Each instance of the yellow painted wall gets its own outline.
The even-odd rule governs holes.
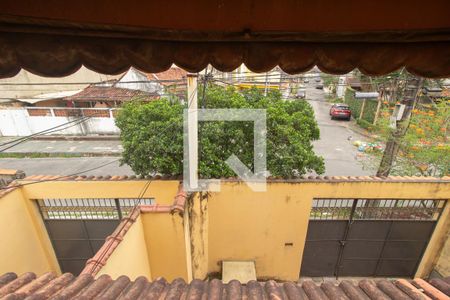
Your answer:
[[[126,275],[132,280],[140,276],[144,276],[148,278],[152,278],[147,249],[144,234],[144,230],[141,216],[139,216],[125,235],[123,239],[97,275],[97,277],[103,274],[108,274],[114,279],[115,279],[122,275]]]
[[[185,240],[183,221],[183,216],[177,213],[173,214],[169,213],[141,213],[142,222],[144,227],[145,238],[148,254],[152,277],[154,279],[159,277],[163,277],[170,281],[180,277],[187,281],[189,279],[187,258]]]
[[[70,181],[48,182],[24,186],[23,189],[27,198],[31,199],[58,198],[138,198],[143,189],[148,181],[143,180],[115,181],[106,180],[104,181]],[[171,205],[178,191],[179,181],[173,180],[156,180],[151,182],[143,196],[144,198],[153,197],[155,198],[156,203],[164,205]]]
[[[381,199],[385,198],[410,199],[450,199],[450,184],[431,182],[412,183],[390,182],[317,182],[270,182],[266,193],[253,192],[244,183],[236,181],[223,181],[220,193],[210,193],[205,201],[197,198],[188,209],[189,224],[183,223],[183,216],[177,213],[142,213],[141,219],[149,267],[153,279],[162,276],[169,280],[181,277],[186,280],[190,279],[190,265],[188,261],[191,257],[193,277],[202,278],[208,274],[222,271],[220,265],[223,260],[255,260],[258,278],[275,278],[285,280],[294,280],[298,278],[309,218],[309,214],[313,198],[360,198]],[[37,210],[32,201],[22,201],[21,207],[12,205],[9,197],[32,199],[55,198],[131,198],[138,197],[146,181],[129,180],[131,181],[74,181],[43,183],[24,186],[20,195],[14,192],[0,199],[0,212],[3,216],[2,202],[9,203],[8,211],[14,211],[9,217],[0,220],[16,225],[17,220],[10,216],[25,209],[28,220],[20,224],[17,230],[9,226],[5,240],[12,240],[15,248],[22,246],[16,241],[24,239],[39,244],[42,249],[46,249],[46,233],[36,217]],[[157,204],[172,204],[178,189],[179,181],[153,181],[143,197],[155,197]],[[448,204],[425,255],[418,272],[424,272],[432,267],[439,249],[437,245],[443,241],[446,225],[442,220],[448,220],[450,206]],[[47,269],[52,269],[51,249],[33,254],[37,259],[41,256],[45,258]],[[26,270],[34,267],[38,273],[46,268],[41,264],[41,268],[28,263]],[[14,264],[10,262],[5,262],[6,268],[1,270],[10,271]],[[186,228],[190,228],[191,244],[187,245],[189,238],[185,232]],[[20,257],[25,256],[24,249],[18,251]],[[136,266],[129,270],[120,273],[135,272]],[[4,259],[5,255],[1,255],[0,259]],[[291,242],[292,246],[284,245]],[[34,233],[30,231],[34,227]]]
[[[450,228],[450,201],[447,201],[447,204],[441,216],[441,220],[436,226],[433,234],[416,273],[416,277],[427,277],[434,268],[440,273],[445,276],[450,276],[450,244],[449,240]]]
[[[438,273],[444,277],[446,277],[450,276],[450,239],[448,233],[447,235],[446,242],[445,242],[440,255],[439,255],[435,268]]]
[[[51,271],[58,273],[60,272],[53,249],[43,224],[42,220],[35,215],[36,209],[33,202],[25,199],[20,189],[17,189],[0,198],[0,274],[8,272],[13,272],[20,274],[27,272],[34,272],[39,275]]]
[[[274,278],[284,280],[294,280],[298,279],[312,201],[313,198],[362,198],[381,199],[385,198],[410,199],[450,199],[450,183],[410,183],[388,182],[309,182],[287,183],[273,182],[269,184],[267,192],[261,193],[253,192],[244,183],[229,181],[222,183],[221,192],[211,193],[208,202],[208,273],[217,273],[221,271],[221,260],[255,260],[258,278]],[[293,246],[285,246],[285,243],[293,243]],[[442,234],[434,232],[437,237]]]

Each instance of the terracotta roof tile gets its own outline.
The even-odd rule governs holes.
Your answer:
[[[126,276],[121,276],[113,281],[109,275],[103,275],[95,279],[90,274],[85,274],[75,277],[67,273],[57,277],[51,273],[47,273],[39,277],[32,273],[27,273],[18,277],[13,273],[8,273],[0,276],[0,290],[4,299],[102,299],[167,299],[175,300],[182,299],[188,300],[193,299],[272,299],[359,299],[430,299],[418,289],[411,296],[398,287],[398,284],[409,283],[405,280],[398,281],[394,284],[387,280],[361,280],[358,284],[347,280],[341,282],[325,281],[321,285],[308,280],[301,283],[289,282],[279,283],[271,280],[264,282],[251,281],[246,284],[233,280],[226,284],[217,279],[206,281],[196,279],[187,284],[183,279],[176,279],[168,283],[163,277],[151,282],[141,276],[132,281]],[[434,298],[437,299],[449,299],[444,294],[444,298]]]
[[[149,100],[159,98],[159,95],[156,93],[152,93],[146,92],[139,90],[120,88],[108,86],[100,86],[90,85],[83,90],[78,93],[74,95],[62,98],[64,99],[62,100],[83,102],[92,101],[103,101],[101,102],[110,101],[128,101],[134,98],[138,98],[142,101],[143,100]]]
[[[420,278],[417,278],[413,280],[412,284],[422,289],[426,295],[433,299],[442,300],[447,300],[450,298],[438,289],[434,287],[424,280]]]
[[[301,178],[295,179],[287,179],[273,178],[271,177],[266,180],[269,182],[286,182],[319,181],[323,182],[334,181],[384,181],[413,182],[433,181],[440,182],[450,182],[450,176],[440,177],[442,178],[425,176],[422,177],[418,176],[391,176],[387,177],[365,176],[302,176]],[[54,180],[54,179],[67,181],[74,180],[115,180],[113,181],[122,180],[180,180],[181,176],[163,176],[157,175],[153,176],[131,175],[133,176],[122,175],[84,176],[68,176],[32,175],[20,180],[27,181]],[[238,178],[231,177],[226,179],[221,179],[224,181],[239,181]]]
[[[186,78],[188,73],[188,72],[183,69],[176,67],[172,67],[167,70],[163,72],[155,73],[151,73],[147,74],[147,77],[151,80],[162,80],[161,84],[164,85],[182,84],[182,82],[177,83],[171,82],[170,81],[178,80],[182,80]]]

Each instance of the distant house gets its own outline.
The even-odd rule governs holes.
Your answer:
[[[105,108],[119,107],[124,103],[132,100],[149,101],[160,98],[158,93],[154,92],[152,93],[144,91],[131,89],[119,88],[115,86],[107,86],[91,85],[78,93],[61,99],[69,107],[82,107]]]
[[[187,91],[187,80],[186,80],[188,72],[176,66],[172,66],[171,68],[163,72],[155,73],[148,73],[147,78],[152,82],[157,84],[158,88],[158,92],[162,96],[172,95],[177,96],[181,101],[185,100]]]
[[[168,71],[157,73],[145,73],[131,67],[126,73],[116,76],[108,76],[93,72],[83,67],[80,71],[68,77],[60,78],[45,78],[23,71],[14,78],[0,81],[0,91],[3,96],[0,100],[0,107],[19,107],[23,106],[46,107],[118,107],[124,102],[138,97],[145,101],[159,98],[163,96],[173,95],[182,100],[185,99],[187,90],[186,79],[187,72],[173,65]],[[25,90],[21,84],[28,87]]]

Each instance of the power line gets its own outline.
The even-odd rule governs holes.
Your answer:
[[[110,81],[88,82],[30,82],[18,83],[0,82],[0,86],[38,86],[61,85],[92,85],[98,87],[102,87],[106,88],[111,87],[121,88],[116,86],[118,84],[123,84],[146,83],[167,83],[186,82],[186,79],[161,80],[148,80],[126,81]]]
[[[139,207],[141,201],[151,182],[151,180],[148,180],[141,191],[138,196],[138,202],[134,205],[133,209],[129,212],[128,216],[132,216]],[[95,262],[93,267],[92,269],[92,273],[95,272],[96,268],[100,265],[100,263],[108,252],[110,248],[111,248],[113,243],[109,243],[103,253],[101,254],[99,259]],[[131,223],[131,218],[128,217],[123,225],[113,238],[113,240],[117,239],[122,232],[126,227],[126,226],[130,221]]]
[[[0,153],[5,151],[18,145],[30,139],[35,136],[51,133],[57,132],[74,126],[82,123],[94,117],[100,113],[101,112],[99,112],[89,116],[87,116],[61,124],[57,126],[53,127],[47,129],[30,135],[6,142],[0,145],[0,147],[13,143],[15,144],[0,150]],[[65,125],[71,124],[73,124],[68,126]]]

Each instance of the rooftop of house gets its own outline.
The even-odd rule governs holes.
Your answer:
[[[105,86],[91,85],[77,93],[62,99],[69,101],[84,101],[82,102],[91,101],[127,101],[136,98],[142,100],[147,100],[157,98],[160,96],[156,93],[151,93],[138,90],[120,88],[109,86]]]
[[[163,85],[172,85],[176,83],[172,82],[176,80],[181,80],[185,79],[188,73],[187,71],[178,67],[171,67],[171,68],[163,72],[155,73],[151,73],[147,74],[147,77],[151,80],[156,80],[161,81],[162,86]],[[181,82],[177,84],[181,84],[183,82]]]
[[[102,275],[96,278],[88,274],[83,274],[77,277],[67,273],[57,276],[52,273],[46,273],[40,276],[30,272],[18,276],[14,273],[7,273],[0,276],[0,299],[7,299],[149,299],[291,299],[411,299],[449,299],[450,291],[450,277],[443,279],[433,279],[428,282],[421,279],[407,280],[403,279],[395,280],[374,280],[364,279],[359,281],[345,280],[339,282],[332,280],[318,284],[311,280],[296,282],[282,282],[268,281],[264,282],[250,281],[245,284],[233,280],[226,284],[218,279],[207,280],[203,281],[197,279],[187,283],[182,279],[178,279],[168,282],[163,278],[150,282],[144,277],[139,277],[132,281],[126,276],[121,276],[114,280],[109,275]]]

